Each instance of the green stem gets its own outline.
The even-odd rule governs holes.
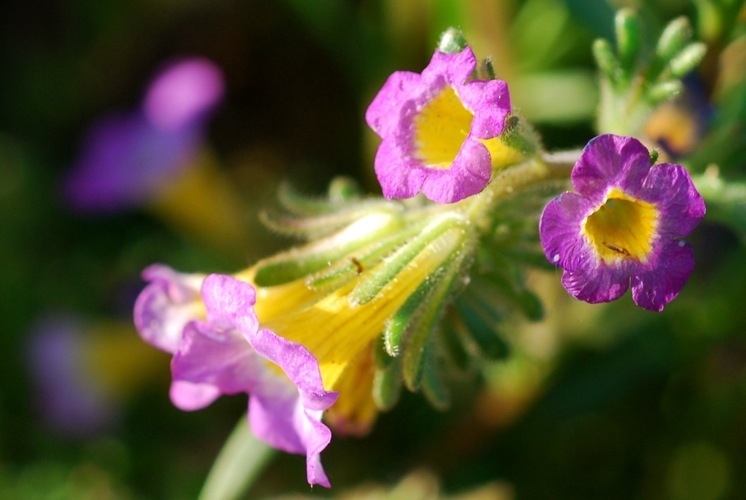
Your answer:
[[[571,170],[580,155],[580,151],[573,150],[564,152],[535,156],[516,166],[507,168],[496,174],[484,191],[468,200],[464,207],[464,211],[469,219],[477,223],[486,223],[485,217],[494,206],[504,199],[525,189],[550,181],[565,179],[569,180]]]
[[[274,454],[276,450],[254,436],[249,427],[246,414],[240,420],[224,445],[213,465],[209,473],[199,497],[200,500],[222,500],[239,498],[248,490]]]

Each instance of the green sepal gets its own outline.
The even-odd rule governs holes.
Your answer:
[[[491,58],[484,58],[486,59],[480,60],[476,70],[477,78],[484,80],[495,80],[496,76],[493,64]]]
[[[441,323],[440,331],[440,342],[442,349],[442,353],[450,367],[454,368],[463,374],[469,369],[470,365],[471,357],[465,348],[463,337],[464,333],[460,331],[458,324],[458,313],[451,307]]]
[[[436,346],[430,344],[422,362],[423,366],[422,391],[425,396],[432,406],[440,410],[446,410],[450,405],[450,393],[443,380],[442,375],[443,371],[439,364],[441,361],[436,354]]]
[[[379,337],[376,342],[374,348],[374,364],[375,368],[372,391],[372,395],[374,402],[379,410],[385,411],[391,409],[399,401],[402,386],[401,363],[400,358],[390,356],[385,350],[384,345],[383,338]]]
[[[659,155],[658,151],[654,149],[649,150],[650,164],[651,168],[655,164],[658,159]]]
[[[429,302],[434,288],[439,284],[436,270],[435,277],[423,282],[396,312],[386,324],[383,334],[385,351],[391,356],[399,356],[403,350],[403,345],[407,339],[408,335],[417,324],[423,312],[425,304]]]
[[[349,295],[350,303],[354,305],[364,304],[374,299],[386,285],[393,281],[400,272],[407,266],[424,250],[431,245],[436,245],[451,231],[464,232],[465,221],[462,216],[456,213],[447,213],[438,216],[427,225],[420,233],[416,235],[385,262],[378,266],[368,278],[359,283]]]
[[[459,53],[465,49],[468,45],[468,43],[460,30],[452,27],[447,29],[446,31],[442,33],[437,46],[437,50],[444,53],[449,54]]]
[[[504,129],[499,138],[505,145],[521,153],[524,158],[534,155],[538,146],[538,139],[535,132],[526,121],[517,115],[513,114],[508,116],[505,121]],[[508,165],[498,165],[504,167]]]
[[[336,204],[360,199],[362,194],[359,184],[352,178],[344,176],[339,176],[332,179],[328,189],[328,196],[331,203]]]
[[[630,9],[621,9],[615,17],[615,29],[618,55],[621,66],[626,74],[631,74],[637,61],[640,49],[640,31],[641,31],[639,19],[636,13]]]
[[[433,347],[433,333],[438,327],[438,323],[442,315],[443,309],[457,284],[465,257],[463,253],[456,251],[452,256],[438,271],[434,278],[437,283],[431,288],[426,301],[421,302],[420,307],[404,334],[406,345],[402,357],[402,371],[404,382],[409,390],[415,391],[420,388],[424,372],[424,366],[423,361]]]
[[[379,213],[365,216],[350,225],[327,237],[311,243],[288,250],[258,263],[255,278],[257,284],[261,286],[271,286],[286,283],[304,277],[328,267],[339,260],[347,257],[359,249],[368,245],[395,231],[400,227],[401,221],[396,217],[392,217],[372,230],[370,224],[366,223],[366,217],[388,215]]]
[[[348,225],[368,214],[375,213],[397,213],[403,211],[399,203],[376,199],[351,201],[342,199],[340,193],[334,194],[336,201],[331,201],[327,199],[315,199],[301,195],[294,191],[287,184],[280,188],[280,203],[291,215],[278,214],[273,212],[264,211],[259,214],[260,219],[267,227],[282,234],[309,239],[322,237]]]
[[[391,254],[407,239],[420,232],[425,225],[420,223],[413,223],[395,232],[390,236],[377,241],[356,251],[354,255],[350,255],[345,259],[341,259],[327,268],[313,274],[307,278],[306,283],[308,287],[315,290],[336,289],[353,280],[366,270],[374,267],[387,256]]]
[[[400,358],[393,357],[388,354],[385,349],[382,337],[379,337],[374,348],[374,364],[375,368],[372,391],[372,395],[374,402],[379,410],[385,411],[390,409],[398,402],[400,395],[402,386],[401,363]]]

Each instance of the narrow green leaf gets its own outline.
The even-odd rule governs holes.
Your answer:
[[[640,24],[639,19],[636,13],[630,9],[622,9],[617,14],[615,18],[615,27],[617,44],[619,59],[623,70],[627,75],[632,73],[637,60],[640,49]]]
[[[484,308],[472,301],[458,300],[457,307],[471,339],[485,358],[495,360],[505,358],[509,352],[509,347],[503,338],[499,335],[496,322],[489,319],[496,312],[488,308]]]
[[[686,75],[695,69],[700,64],[706,53],[707,48],[705,44],[698,41],[687,46],[670,61],[669,66],[669,70],[671,75],[676,78],[680,78]]]
[[[592,51],[598,67],[602,75],[606,77],[612,84],[617,84],[622,76],[622,71],[620,62],[617,58],[611,45],[606,39],[597,39],[592,46]]]
[[[688,44],[692,36],[692,31],[690,23],[687,18],[682,16],[673,20],[667,24],[660,36],[655,49],[656,56],[662,61],[667,62],[673,58],[677,54]]]
[[[422,303],[414,322],[410,324],[410,328],[406,334],[407,342],[403,355],[403,361],[402,372],[405,384],[410,390],[415,391],[420,387],[424,371],[423,357],[427,355],[434,332],[437,328],[444,307],[454,288],[457,283],[465,257],[462,252],[454,252],[453,257],[446,262],[438,274],[437,278],[438,284],[430,290],[428,300]]]
[[[440,361],[436,355],[435,345],[428,345],[427,353],[423,361],[423,373],[422,390],[425,396],[434,407],[440,410],[446,410],[450,405],[450,394],[446,385],[443,380],[441,367],[438,366]]]
[[[668,80],[653,85],[648,88],[646,92],[646,97],[650,103],[654,104],[668,100],[673,98],[680,94],[683,90],[683,85],[681,81],[677,80]]]

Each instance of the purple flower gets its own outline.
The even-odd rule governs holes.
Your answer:
[[[43,420],[54,430],[75,437],[89,437],[111,429],[114,425],[118,424],[129,397],[152,379],[154,362],[161,355],[133,337],[132,324],[115,321],[90,321],[72,314],[57,314],[44,317],[37,321],[29,334],[28,365],[35,388],[34,395]]]
[[[181,172],[198,151],[201,144],[207,117],[223,96],[223,79],[220,71],[213,63],[205,59],[194,58],[176,62],[156,76],[147,92],[141,109],[131,113],[114,114],[101,118],[87,133],[80,156],[65,181],[65,196],[70,206],[78,210],[90,212],[115,211],[141,204],[151,199]]]
[[[562,284],[569,293],[579,299],[592,303],[612,301],[623,295],[631,285],[633,301],[639,306],[652,311],[662,311],[666,304],[677,296],[694,267],[693,251],[682,239],[692,231],[705,214],[705,203],[695,188],[687,171],[679,165],[665,163],[652,166],[648,150],[637,139],[612,135],[602,135],[589,142],[572,171],[572,183],[576,193],[566,192],[550,202],[542,214],[539,230],[544,251],[549,261],[564,269]]]
[[[366,112],[366,122],[383,139],[375,158],[375,170],[384,195],[388,198],[409,198],[421,191],[431,200],[441,203],[455,202],[480,192],[490,180],[495,156],[502,154],[504,147],[497,137],[503,132],[505,119],[510,112],[510,101],[507,84],[498,80],[470,80],[478,61],[469,47],[458,54],[448,54],[436,51],[430,63],[421,74],[403,71],[392,73]]]
[[[31,375],[35,382],[38,406],[43,418],[53,429],[70,436],[85,437],[96,434],[111,427],[118,419],[121,403],[102,385],[99,376],[91,373],[85,359],[86,347],[86,326],[83,321],[71,316],[55,316],[45,318],[36,324],[30,337],[29,354],[29,364]]]
[[[192,284],[187,282],[191,276],[173,272],[163,266],[155,266],[146,270],[146,277],[153,280],[138,298],[135,311],[135,321],[144,339],[157,346],[173,352],[171,398],[176,406],[184,410],[200,409],[210,404],[219,396],[244,392],[249,394],[249,421],[252,431],[271,446],[292,453],[306,454],[307,460],[307,476],[309,483],[330,486],[320,461],[320,453],[330,442],[331,432],[321,421],[322,413],[336,401],[338,394],[324,389],[317,359],[304,347],[280,337],[270,330],[261,328],[254,310],[255,290],[250,284],[225,275],[209,275],[202,281],[200,297],[195,296]],[[193,306],[201,299],[204,305],[204,321],[194,320],[185,323],[184,309],[174,314],[172,310]],[[182,332],[175,349],[173,335],[180,327]]]

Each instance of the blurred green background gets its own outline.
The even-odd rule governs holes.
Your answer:
[[[536,125],[548,150],[583,146],[594,134],[593,119],[598,93],[590,47],[594,38],[613,36],[613,9],[624,5],[638,7],[651,34],[682,13],[702,22],[692,1],[633,2],[589,0],[288,0],[265,2],[247,0],[13,1],[0,19],[0,426],[0,498],[194,498],[225,438],[245,410],[245,397],[223,398],[202,412],[183,413],[168,402],[168,356],[142,344],[131,324],[132,304],[142,285],[138,273],[149,264],[160,261],[181,270],[232,272],[290,243],[260,226],[256,213],[274,205],[277,185],[286,179],[303,192],[322,193],[337,174],[356,177],[368,192],[378,193],[371,167],[376,141],[364,125],[364,109],[390,72],[400,69],[419,71],[427,64],[440,32],[451,25],[460,27],[480,58],[492,55],[498,77],[509,82],[515,108]],[[305,482],[304,457],[278,455],[255,485],[251,497],[385,495],[390,487],[410,498],[473,494],[485,498],[746,498],[746,257],[739,232],[707,219],[691,237],[698,265],[679,298],[658,316],[635,308],[628,297],[607,306],[590,306],[564,296],[556,271],[531,274],[530,283],[546,301],[546,320],[536,323],[513,320],[502,328],[514,347],[514,356],[454,384],[453,408],[442,413],[430,408],[420,395],[409,395],[392,411],[383,415],[366,438],[335,438],[322,457],[334,489],[309,489]],[[150,79],[165,62],[182,56],[206,56],[223,69],[227,93],[208,124],[203,153],[240,205],[234,221],[217,221],[207,231],[149,204],[109,214],[80,213],[66,205],[60,188],[79,156],[86,131],[99,116],[137,108]],[[39,340],[40,330],[63,321],[74,332],[64,358],[73,371],[72,386],[51,388],[39,376],[39,352],[56,348]],[[54,390],[84,415],[62,426],[43,403]],[[746,159],[743,142],[720,159],[722,171],[742,180]],[[100,403],[88,422],[78,392]],[[743,118],[744,86],[728,103],[737,103]]]

